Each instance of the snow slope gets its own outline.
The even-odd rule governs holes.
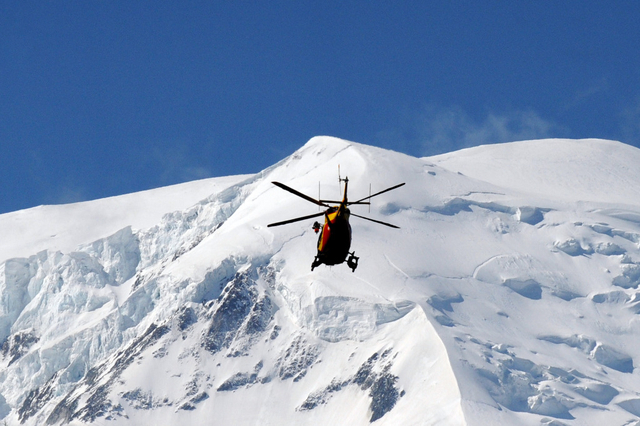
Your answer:
[[[620,143],[595,139],[576,140],[556,139],[546,139],[475,147],[455,152],[432,157],[431,160],[442,167],[460,172],[471,177],[496,184],[513,190],[522,191],[541,197],[569,201],[593,201],[610,203],[637,204],[640,199],[640,169],[631,160],[637,160],[638,155],[637,148]]]
[[[185,209],[210,195],[223,190],[249,177],[249,175],[206,179],[145,191],[87,202],[62,205],[46,205],[0,215],[0,234],[3,238],[0,242],[0,263],[11,257],[25,257],[42,250],[59,250],[65,252],[72,251],[80,244],[106,237],[127,226],[131,226],[136,229],[145,229],[157,224],[164,214]]]
[[[108,202],[116,218],[46,245],[53,225],[64,235],[64,220],[42,210],[30,224],[28,244],[16,236],[6,242],[2,252],[17,254],[0,265],[0,333],[3,369],[0,373],[0,416],[10,424],[185,424],[514,425],[640,425],[639,336],[640,268],[640,174],[640,150],[616,142],[596,140],[546,140],[479,147],[430,158],[419,158],[329,137],[317,137],[279,163],[256,175],[219,180],[207,195],[185,183],[178,193],[202,199],[168,214],[159,191],[147,193],[148,219],[139,219],[118,196]],[[270,184],[274,179],[315,197],[322,181],[322,198],[338,198],[337,164],[350,179],[349,196],[360,198],[399,182],[406,186],[376,198],[369,214],[366,206],[353,206],[352,211],[401,226],[400,231],[353,218],[353,245],[361,264],[354,274],[344,264],[310,270],[317,238],[306,221],[269,229],[267,223],[317,211],[317,207]],[[78,218],[91,214],[97,201],[72,206]],[[0,216],[0,229],[10,229],[14,213]]]

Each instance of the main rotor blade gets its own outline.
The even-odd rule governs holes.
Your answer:
[[[351,212],[351,216],[355,216],[359,218],[367,220],[380,224],[394,228],[399,229],[401,228],[397,226],[392,224],[377,220],[362,216],[352,213]]]
[[[308,201],[320,206],[326,207],[330,207],[329,205],[325,204],[320,201],[306,195],[290,187],[279,182],[273,181],[272,183],[277,186],[281,188]]]
[[[310,215],[301,217],[299,217],[279,222],[269,224],[267,227],[271,227],[278,226],[295,222],[300,221],[307,219],[321,216],[325,214],[325,212],[321,212]]]
[[[354,204],[359,203],[363,201],[379,195],[383,193],[387,192],[405,185],[405,183],[403,183],[393,186],[381,191],[374,194],[366,197],[354,202],[348,202],[348,204]]]
[[[340,204],[342,203],[341,201],[333,200],[327,200],[321,199],[320,202],[327,203],[336,204]],[[359,202],[347,202],[348,205],[357,204],[369,205],[371,203],[367,202],[363,202],[357,201]]]

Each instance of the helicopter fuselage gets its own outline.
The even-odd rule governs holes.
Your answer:
[[[345,183],[343,201],[337,206],[329,207],[324,214],[325,221],[318,239],[317,252],[311,267],[312,270],[321,264],[332,265],[340,264],[346,261],[349,266],[354,272],[357,266],[359,258],[355,256],[355,253],[350,253],[351,239],[352,234],[349,219],[351,214],[348,205],[347,192],[349,179],[340,180]],[[314,229],[318,229],[317,224]]]
[[[348,208],[342,204],[339,206],[330,208],[324,213],[325,220],[318,239],[316,260],[327,265],[333,265],[342,263],[346,260],[351,244],[351,227],[349,222],[350,212]]]

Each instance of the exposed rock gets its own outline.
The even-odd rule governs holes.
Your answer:
[[[219,352],[220,350],[229,346],[240,328],[249,315],[257,298],[257,291],[254,287],[254,282],[249,273],[237,273],[233,280],[226,286],[213,308],[214,309],[208,330],[207,330],[203,340],[203,347],[213,353]]]
[[[318,347],[308,344],[302,336],[298,336],[293,341],[289,347],[285,352],[278,360],[278,377],[282,380],[293,378],[294,381],[298,381],[306,375],[307,369],[313,365],[317,360],[319,355]]]
[[[39,338],[31,331],[20,331],[9,336],[2,345],[1,351],[3,358],[9,357],[8,365],[10,365],[16,361],[26,353],[31,346],[39,341]]]
[[[355,375],[348,379],[344,380],[333,379],[331,383],[324,389],[311,393],[298,409],[302,411],[312,410],[321,405],[326,404],[333,395],[349,385],[355,385],[364,390],[368,390],[371,401],[370,407],[371,415],[370,422],[376,421],[392,410],[400,397],[405,394],[395,387],[398,377],[390,373],[392,364],[389,360],[392,349],[388,349],[381,354],[377,352],[373,354],[360,366]]]
[[[18,411],[18,417],[21,423],[23,423],[30,417],[36,414],[53,396],[56,384],[57,374],[54,374],[44,385],[38,388],[30,390]]]

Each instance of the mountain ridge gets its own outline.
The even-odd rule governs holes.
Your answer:
[[[603,424],[632,424],[639,416],[637,301],[640,296],[640,203],[564,198],[565,189],[533,191],[486,169],[492,155],[500,163],[500,146],[482,147],[459,154],[420,158],[333,138],[319,136],[262,173],[219,181],[210,195],[182,210],[165,213],[161,221],[143,230],[129,225],[97,240],[84,241],[68,252],[53,249],[0,263],[0,324],[4,343],[0,381],[0,414],[11,424],[82,424],[101,421],[116,425],[153,421],[171,424],[199,424],[214,417],[219,423],[340,424]],[[336,166],[349,180],[352,197],[406,181],[405,187],[379,197],[371,207],[371,217],[396,223],[400,231],[353,219],[353,246],[362,261],[355,274],[342,265],[309,271],[317,238],[305,221],[274,230],[265,224],[318,210],[313,205],[276,188],[270,182],[276,179],[314,197],[318,190],[335,198],[340,192]],[[530,142],[537,156],[515,157],[513,168],[551,156],[559,143]],[[571,158],[596,161],[599,143],[586,141]],[[598,184],[595,194],[607,195],[608,169],[586,168]],[[618,158],[620,170],[632,170],[638,150]],[[554,165],[560,183],[572,181],[573,169],[565,175]],[[574,141],[566,142],[568,154],[577,149]],[[613,141],[603,145],[628,150]],[[0,225],[11,216],[0,215]]]
[[[443,167],[461,172],[470,177],[497,182],[512,189],[533,193],[547,198],[551,197],[564,200],[579,201],[592,201],[633,204],[633,200],[640,200],[640,174],[635,167],[626,166],[640,160],[640,149],[615,141],[599,139],[570,140],[566,139],[543,139],[533,141],[513,142],[504,144],[480,146],[431,157],[430,160]],[[606,169],[607,175],[596,173]],[[618,160],[625,157],[624,163]]]

